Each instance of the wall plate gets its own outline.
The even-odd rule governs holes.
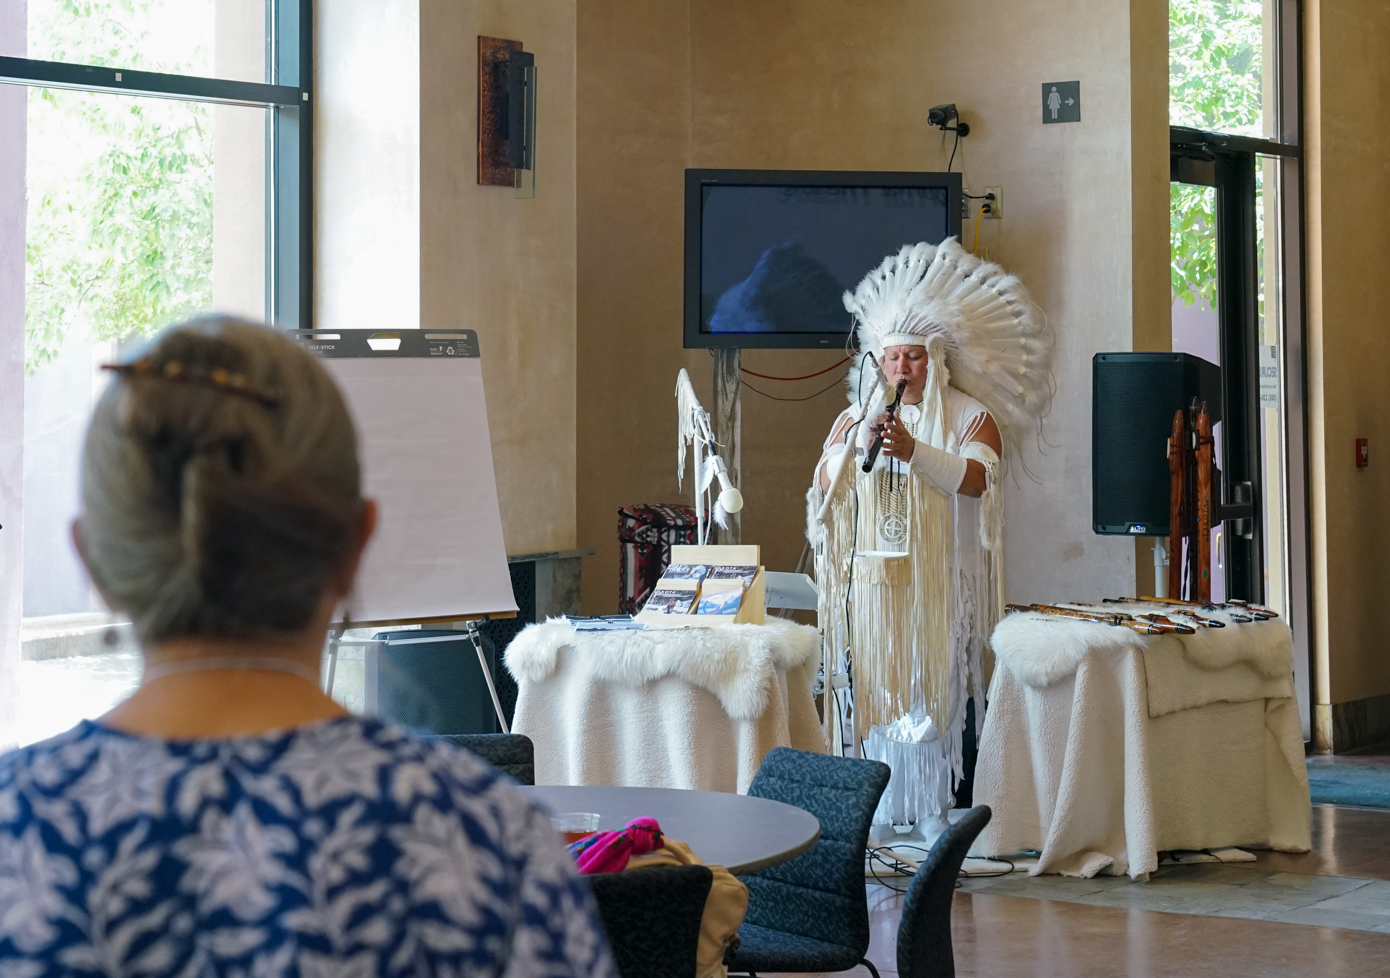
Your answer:
[[[982,200],[982,206],[988,203],[990,210],[982,216],[986,219],[999,219],[1003,218],[1002,186],[986,186],[983,192],[986,197],[990,194],[994,194],[994,200]]]

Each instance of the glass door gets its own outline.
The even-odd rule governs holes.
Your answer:
[[[1172,347],[1219,364],[1223,378],[1222,419],[1216,430],[1217,459],[1223,475],[1220,519],[1213,519],[1213,597],[1263,601],[1289,620],[1295,639],[1295,678],[1307,738],[1311,732],[1310,601],[1307,560],[1302,241],[1299,96],[1301,43],[1297,0],[1170,0],[1170,120]]]

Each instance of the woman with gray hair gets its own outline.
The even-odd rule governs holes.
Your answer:
[[[237,321],[212,317],[169,330],[132,363],[119,365],[90,422],[82,466],[82,510],[72,533],[93,581],[111,607],[130,616],[145,655],[140,688],[103,718],[0,758],[0,975],[407,975],[608,976],[614,971],[587,889],[577,877],[548,817],[491,768],[466,752],[416,738],[386,722],[352,716],[320,690],[319,665],[324,637],[336,609],[346,598],[376,519],[375,504],[361,497],[355,433],[340,393],[315,358],[279,332]]]

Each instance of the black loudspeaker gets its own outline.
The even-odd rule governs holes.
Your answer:
[[[1167,445],[1175,412],[1190,405],[1194,397],[1205,404],[1213,425],[1221,419],[1221,368],[1189,353],[1130,353],[1098,353],[1093,359],[1093,530],[1098,534],[1166,536],[1170,533],[1170,479],[1167,456]]]

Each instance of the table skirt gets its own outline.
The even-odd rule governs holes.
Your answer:
[[[554,642],[562,642],[551,670],[536,669],[518,676],[519,693],[512,727],[534,741],[536,784],[638,786],[745,792],[767,752],[779,745],[823,753],[825,744],[811,690],[820,658],[811,644],[794,654],[785,649],[799,626],[777,623],[771,626],[723,626],[746,629],[763,641],[774,639],[779,652],[747,693],[740,684],[720,688],[726,699],[691,679],[702,671],[688,659],[677,658],[675,669],[653,669],[656,678],[617,676],[598,644],[586,634],[555,633]],[[686,629],[690,638],[715,629]],[[727,642],[737,632],[727,632],[717,640]],[[749,705],[764,700],[760,711]]]
[[[1001,855],[1036,849],[1041,854],[1033,873],[1130,875],[1138,880],[1156,869],[1158,851],[1240,847],[1302,852],[1310,847],[1310,806],[1301,725],[1293,696],[1238,702],[1216,702],[1151,717],[1142,651],[1089,652],[1073,674],[1045,687],[1024,685],[1006,668],[997,669],[992,681],[975,782],[975,801],[992,807],[993,818],[971,851],[976,855]]]

